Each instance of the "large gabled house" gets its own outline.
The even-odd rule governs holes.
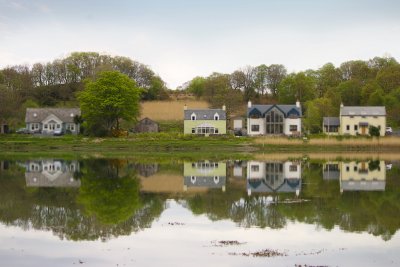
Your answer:
[[[80,129],[80,125],[76,123],[75,117],[81,115],[81,112],[79,108],[27,108],[26,113],[25,121],[27,130],[31,133],[53,134],[56,132],[60,133],[64,133],[79,134]]]
[[[295,105],[281,105],[277,104],[269,105],[253,105],[249,100],[248,104],[247,119],[247,132],[249,136],[260,135],[301,135],[301,124],[302,110],[299,102],[297,101]]]
[[[188,134],[213,135],[217,135],[226,134],[227,130],[227,124],[226,109],[224,105],[221,109],[188,109],[185,104],[184,111],[184,134]]]
[[[385,136],[386,126],[386,110],[384,106],[343,106],[343,103],[340,108],[340,117],[323,117],[323,129],[324,133],[329,134],[352,135],[369,135],[369,128],[373,126],[378,128],[381,136]]]

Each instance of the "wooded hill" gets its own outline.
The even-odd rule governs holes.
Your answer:
[[[209,102],[211,107],[219,107],[226,104],[228,113],[244,115],[248,99],[256,103],[271,103],[292,104],[299,100],[302,104],[304,116],[304,126],[313,133],[321,132],[322,116],[339,116],[340,102],[348,106],[353,105],[370,106],[385,105],[388,116],[388,125],[395,127],[400,126],[400,65],[393,57],[376,57],[366,61],[359,60],[343,62],[338,68],[329,62],[316,70],[308,70],[296,73],[289,73],[285,67],[279,64],[251,66],[239,69],[230,74],[214,73],[207,77],[196,77],[178,89],[193,94],[197,98]],[[37,63],[32,66],[11,66],[0,70],[0,117],[7,121],[11,126],[22,125],[26,107],[59,106],[77,106],[76,93],[83,89],[83,81],[87,78],[95,78],[98,73],[105,70],[117,70],[129,76],[143,91],[141,100],[161,100],[169,98],[168,91],[163,80],[148,67],[129,58],[116,56],[103,55],[93,52],[76,52],[65,58],[59,59],[45,64]]]
[[[216,107],[226,104],[228,112],[235,113],[239,110],[243,115],[247,100],[251,100],[256,104],[261,103],[268,104],[272,103],[293,104],[299,99],[303,108],[304,118],[304,127],[314,133],[320,132],[322,127],[322,116],[338,116],[341,103],[348,106],[375,106],[382,105],[386,106],[388,117],[388,124],[395,127],[400,125],[400,65],[393,57],[376,57],[367,61],[356,60],[342,63],[338,68],[331,63],[327,63],[317,70],[310,69],[302,72],[288,74],[285,66],[276,64],[270,65],[250,66],[237,70],[230,74],[214,73],[207,77],[196,77],[186,84],[182,89],[191,92],[199,98],[210,102],[211,106]]]
[[[117,70],[133,79],[142,90],[141,96],[142,100],[160,100],[168,98],[167,88],[163,80],[145,65],[126,57],[104,55],[93,52],[75,52],[65,58],[55,60],[44,64],[40,63],[35,63],[32,67],[25,65],[11,66],[0,70],[0,117],[7,121],[11,126],[22,125],[25,114],[26,107],[79,106],[76,99],[76,92],[83,90],[85,78],[95,78],[98,73],[108,70]]]

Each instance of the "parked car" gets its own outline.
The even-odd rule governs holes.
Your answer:
[[[59,136],[63,135],[63,131],[60,129],[55,129],[53,133],[54,136]]]
[[[25,128],[20,128],[18,129],[17,129],[15,133],[20,134],[29,134],[29,130]]]
[[[385,129],[386,133],[387,134],[392,134],[393,132],[392,127],[386,127],[386,131]]]

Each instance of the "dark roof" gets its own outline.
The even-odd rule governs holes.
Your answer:
[[[336,126],[340,126],[340,121],[339,117],[323,117],[323,125]]]
[[[386,111],[385,106],[345,106],[340,108],[340,112],[341,116],[384,116],[386,115]]]
[[[296,192],[296,190],[301,189],[301,181],[300,179],[292,178],[284,178],[281,184],[277,184],[273,185],[268,183],[268,182],[263,179],[248,179],[247,182],[247,188],[252,190],[254,192]]]
[[[294,111],[298,113],[300,117],[302,116],[302,112],[301,107],[297,107],[296,105],[283,105],[276,104],[272,105],[252,105],[249,109],[248,107],[247,116],[249,116],[250,112],[256,110],[257,110],[263,115],[268,111],[274,107],[275,107],[284,113],[284,116],[287,117],[290,115],[291,111]]]
[[[188,186],[189,187],[198,187],[215,188],[219,188],[225,185],[226,183],[226,177],[224,176],[215,176],[219,178],[215,181],[214,176],[193,176],[196,178],[192,181],[192,176],[184,176],[184,185]]]
[[[54,115],[62,121],[67,123],[71,123],[74,122],[74,117],[77,115],[81,116],[81,112],[79,108],[27,108],[26,113],[25,122],[30,123],[32,123],[37,122],[37,123],[41,122],[45,119],[50,115]]]
[[[144,118],[137,123],[139,124],[158,124],[158,123],[154,121],[147,117]]]
[[[191,120],[191,115],[194,113],[196,115],[196,119],[199,120],[214,120],[214,115],[217,113],[219,116],[219,120],[226,120],[226,111],[221,109],[187,109],[189,110],[184,110],[184,120]]]

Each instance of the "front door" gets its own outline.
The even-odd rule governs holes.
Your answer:
[[[365,126],[361,126],[361,134],[364,135],[366,134],[366,127]]]

